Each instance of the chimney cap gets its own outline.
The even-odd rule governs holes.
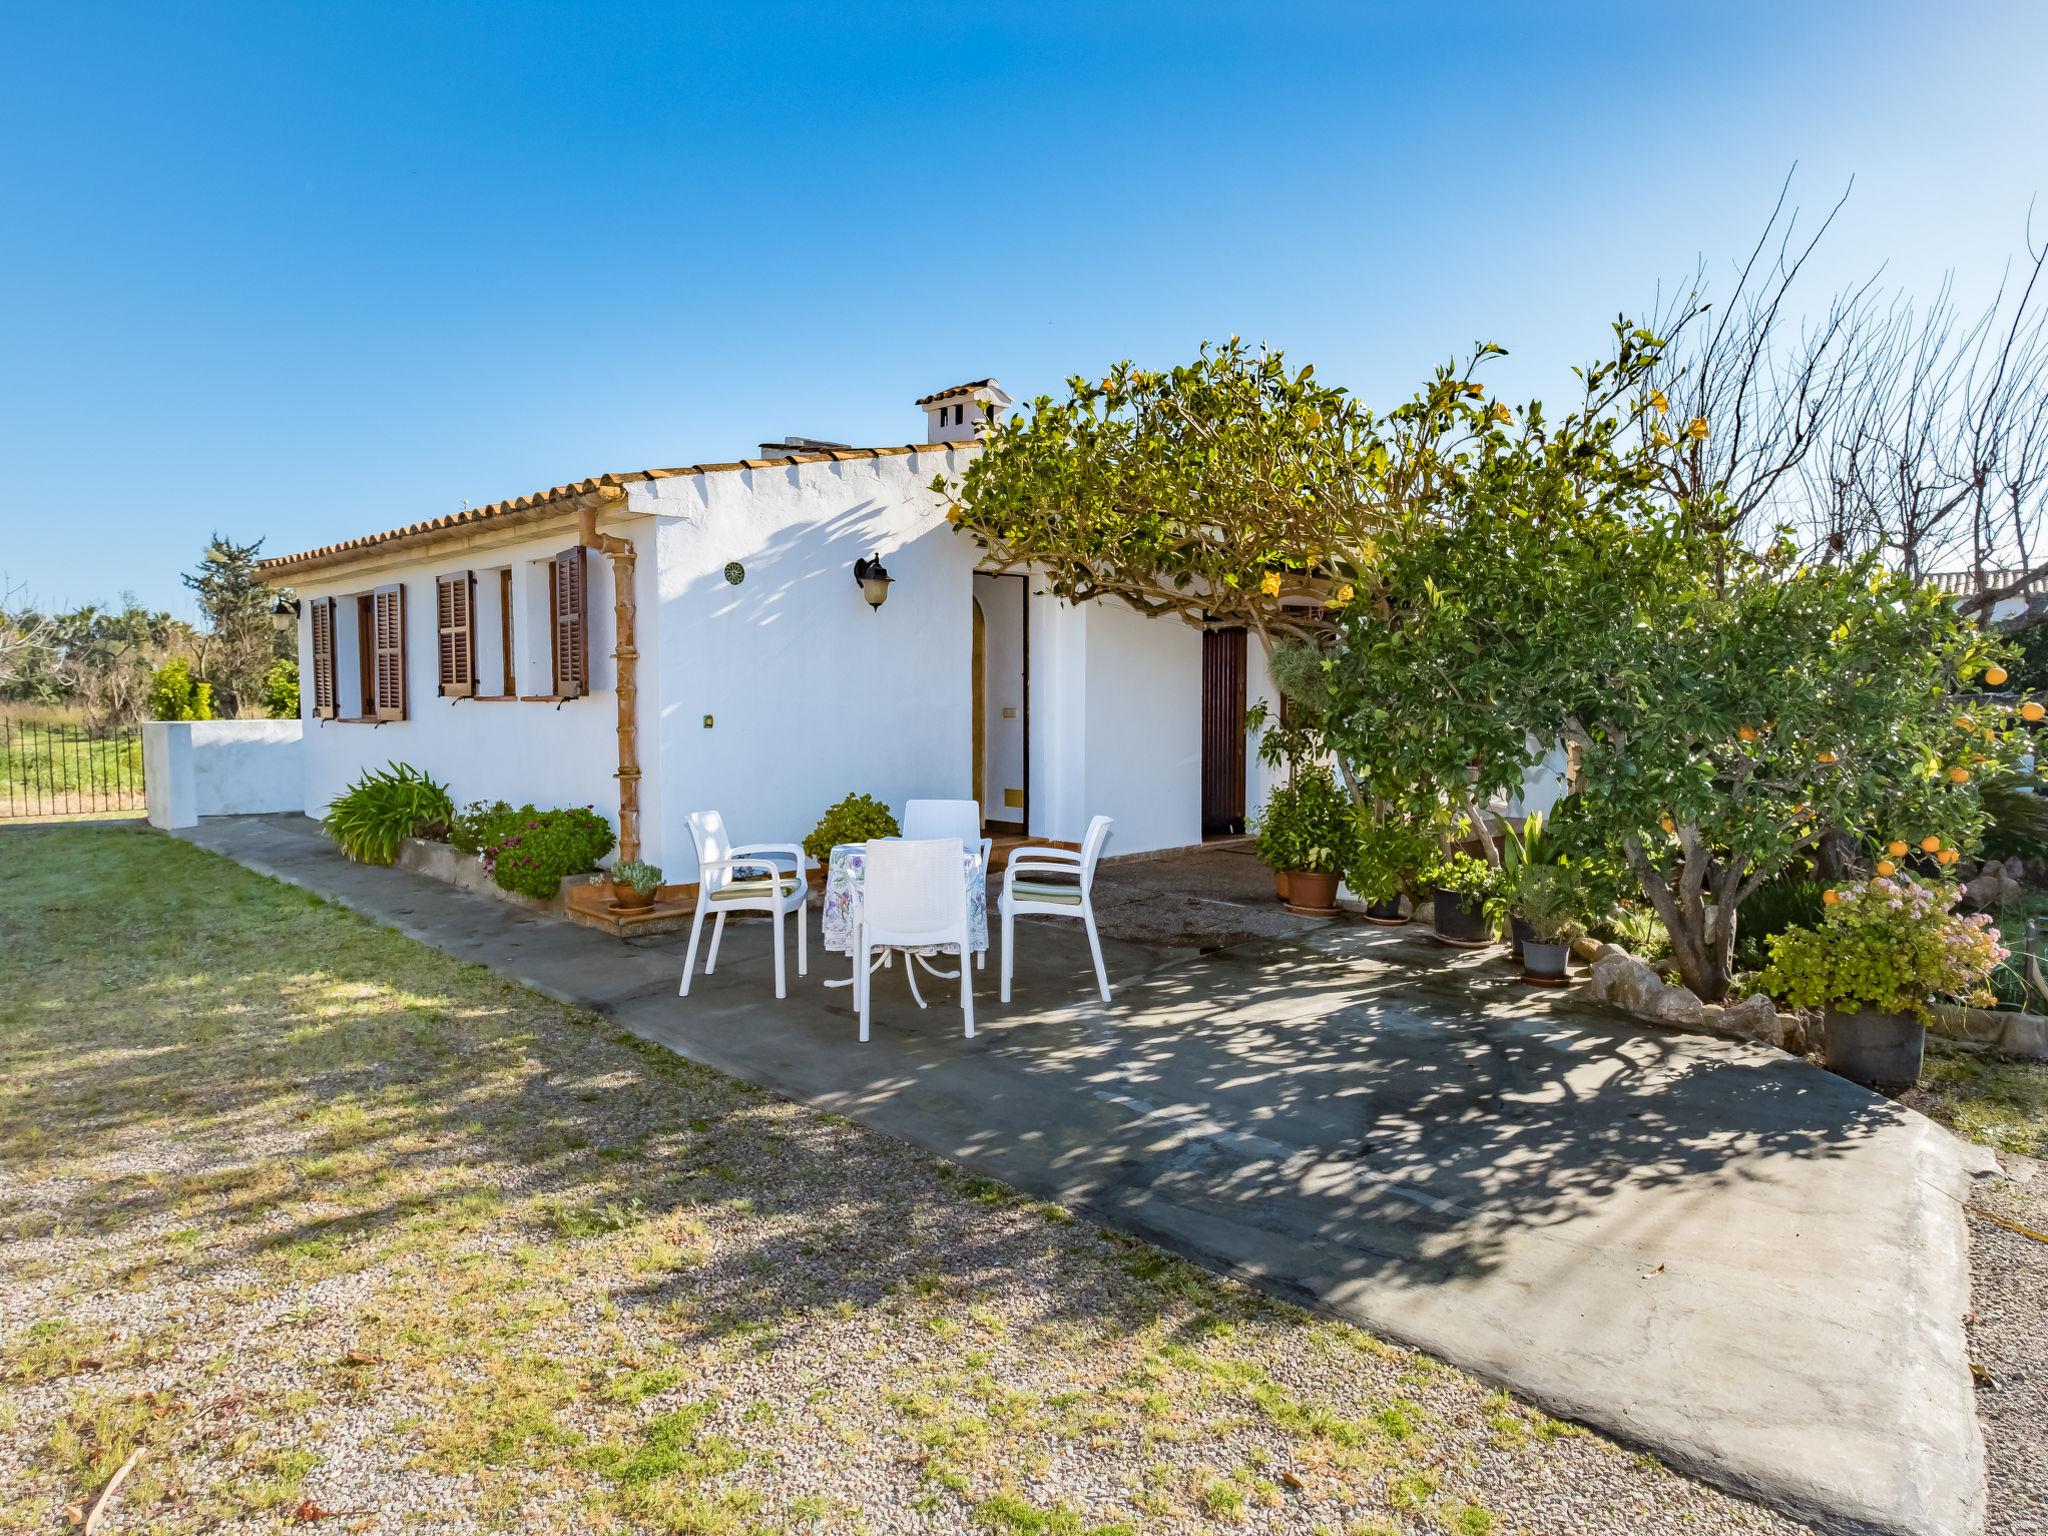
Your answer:
[[[920,406],[926,406],[964,395],[985,395],[999,406],[1013,403],[1011,399],[994,378],[984,378],[953,386],[918,399],[915,403]]]

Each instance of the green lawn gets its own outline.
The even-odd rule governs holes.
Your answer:
[[[606,1025],[166,837],[142,829],[68,827],[9,833],[0,891],[0,1532],[55,1532],[142,1445],[106,1528],[169,1533],[298,1526],[355,1531],[880,1531],[913,1513],[927,1530],[1010,1533],[1265,1530],[1342,1533],[1547,1531],[1566,1506],[1591,1530],[1791,1528],[1357,1329],[1286,1307],[835,1118],[799,1108],[611,1033]]]

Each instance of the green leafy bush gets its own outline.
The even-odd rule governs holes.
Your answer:
[[[1436,842],[1425,833],[1406,824],[1373,822],[1362,816],[1356,828],[1353,858],[1345,873],[1345,883],[1355,895],[1370,905],[1381,905],[1415,889],[1422,871],[1431,866],[1437,856]]]
[[[900,836],[900,827],[888,806],[864,794],[849,794],[826,812],[812,832],[803,840],[802,849],[810,859],[822,864],[828,860],[832,848],[839,844],[864,842],[872,838]]]
[[[659,888],[663,880],[663,872],[660,867],[640,860],[624,860],[613,863],[608,874],[614,885],[640,892],[652,891]]]
[[[1513,899],[1515,913],[1525,922],[1534,941],[1541,944],[1570,944],[1585,933],[1587,889],[1575,870],[1562,864],[1525,864],[1516,872]]]
[[[267,714],[273,719],[298,719],[301,713],[301,699],[298,663],[290,658],[279,658],[265,672],[262,682],[262,696]]]
[[[449,838],[452,845],[465,853],[481,855],[510,836],[524,823],[539,814],[530,803],[516,808],[502,799],[491,802],[474,801],[453,818]]]
[[[1465,852],[1459,852],[1437,860],[1425,873],[1426,882],[1436,889],[1455,894],[1487,899],[1500,898],[1504,893],[1504,882],[1501,871],[1485,861]]]
[[[149,701],[149,718],[162,721],[205,721],[214,719],[211,684],[193,679],[188,661],[181,657],[173,657],[152,674]]]
[[[2002,860],[2017,857],[2030,864],[2048,861],[2048,794],[2036,789],[2032,792],[2014,783],[1993,783],[1980,789],[1980,799],[1990,823],[1983,834],[1982,851],[1985,857]]]
[[[1820,923],[1825,912],[1825,884],[1798,875],[1774,879],[1761,886],[1742,902],[1739,913],[1736,956],[1739,969],[1759,971],[1769,960],[1769,939],[1794,927],[1812,927]]]
[[[615,838],[610,824],[590,807],[545,810],[522,815],[503,838],[483,849],[484,859],[499,887],[542,900],[554,898],[564,877],[589,872],[614,845]]]
[[[1904,875],[1836,888],[1817,927],[1790,929],[1770,939],[1771,962],[1759,980],[1760,989],[1797,1007],[1852,1012],[1865,1010],[1930,1018],[1930,1002],[1945,998],[1987,1003],[1993,1000],[1985,982],[2007,954],[1988,913],[1964,917],[1952,911],[1961,894],[1959,887],[1931,887]]]
[[[1288,782],[1275,787],[1251,824],[1260,854],[1275,870],[1335,873],[1348,869],[1356,859],[1358,835],[1353,804],[1329,768],[1315,765],[1298,768]]]
[[[455,810],[445,787],[408,765],[391,762],[384,770],[368,771],[328,805],[323,828],[350,860],[382,865],[392,864],[405,837],[446,838]]]

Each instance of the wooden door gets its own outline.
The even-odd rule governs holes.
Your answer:
[[[1245,830],[1246,760],[1247,635],[1243,629],[1203,632],[1202,733],[1202,831],[1204,836],[1240,834]]]

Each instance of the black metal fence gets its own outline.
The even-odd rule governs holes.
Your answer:
[[[145,807],[142,737],[138,725],[98,726],[76,720],[0,716],[0,820],[142,811]]]

